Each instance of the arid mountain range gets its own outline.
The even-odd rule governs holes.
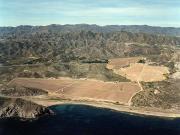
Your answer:
[[[0,27],[0,94],[1,99],[0,107],[1,105],[4,111],[0,114],[5,117],[6,111],[12,112],[8,116],[10,117],[17,116],[22,117],[22,113],[23,107],[27,105],[29,112],[23,112],[23,116],[28,118],[35,115],[37,104],[24,101],[26,96],[31,98],[35,96],[42,97],[40,95],[47,96],[49,91],[44,91],[44,89],[34,87],[16,86],[8,86],[9,82],[16,78],[51,78],[55,79],[61,77],[69,77],[78,79],[80,78],[95,79],[103,81],[103,86],[109,86],[104,82],[114,82],[113,87],[116,87],[116,82],[123,84],[131,81],[139,86],[138,90],[143,89],[132,97],[132,106],[137,107],[148,107],[175,110],[180,110],[180,101],[179,84],[180,78],[179,73],[180,51],[180,28],[143,26],[115,26],[103,26],[79,24],[80,25],[59,25],[37,26]],[[158,82],[154,82],[145,75],[151,75],[149,71],[156,73],[156,69],[162,69],[163,66],[168,70],[165,75],[162,72],[163,79]],[[129,69],[119,69],[124,71],[125,74],[118,74],[112,70],[107,68],[107,65],[110,60],[115,58],[116,62],[121,64],[116,67],[127,68]],[[126,59],[128,58],[134,60],[137,57],[143,58],[132,64]],[[102,97],[106,99],[111,94],[117,98],[120,98],[114,93],[109,94],[107,93]],[[132,76],[126,77],[127,74],[131,74],[132,71],[136,77],[134,82]],[[139,73],[143,75],[145,79],[149,81],[142,82],[143,78],[139,78]],[[42,112],[38,110],[44,109],[43,105],[38,109],[37,114]],[[76,92],[75,85],[73,91],[76,96],[80,96]],[[3,108],[7,101],[9,108]],[[138,64],[143,69],[138,71],[141,68],[137,68]],[[79,92],[81,96],[88,95]],[[91,97],[99,95],[92,93]],[[22,106],[16,106],[19,101]],[[84,84],[80,87],[83,92]],[[13,111],[13,108],[17,108],[15,113]],[[42,82],[37,80],[40,85]],[[155,68],[153,66],[161,66]],[[35,80],[34,85],[37,85]],[[53,83],[50,85],[57,85]],[[58,89],[60,84],[58,83]]]
[[[31,32],[69,32],[88,31],[96,32],[96,33],[100,32],[105,33],[114,32],[125,31],[135,33],[143,33],[154,34],[163,35],[176,36],[180,36],[180,28],[172,27],[160,27],[156,26],[140,25],[109,25],[105,26],[91,25],[86,24],[68,25],[61,25],[51,24],[53,25],[43,26],[27,26],[29,25],[14,27],[0,27],[0,31],[1,31],[0,35],[5,34],[10,34],[18,32],[18,33]]]
[[[155,55],[160,54],[160,45],[175,46],[180,45],[180,37],[164,36],[168,34],[164,33],[164,35],[159,35],[155,32],[151,32],[154,34],[137,33],[133,33],[124,31],[119,31],[115,29],[111,31],[105,32],[101,32],[97,29],[93,29],[93,25],[74,25],[70,26],[68,25],[64,26],[56,25],[51,25],[49,26],[45,26],[37,27],[30,26],[8,27],[0,28],[0,61],[4,61],[8,59],[13,59],[21,57],[33,57],[46,59],[51,60],[55,60],[70,61],[74,59],[106,59],[114,57],[123,57],[143,55]],[[106,29],[106,27],[101,27],[99,28]],[[139,25],[138,28],[142,28]],[[151,33],[150,31],[146,33]]]

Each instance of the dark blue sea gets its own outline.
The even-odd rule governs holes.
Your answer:
[[[60,105],[58,106],[54,106],[50,108],[57,114],[52,116],[45,116],[33,121],[23,121],[15,119],[0,119],[0,135],[180,135],[180,119],[169,119],[154,117],[144,116],[140,116],[124,113],[122,113],[107,109],[103,109],[82,105]]]

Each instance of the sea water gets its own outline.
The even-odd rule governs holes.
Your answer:
[[[99,108],[83,105],[61,105],[57,106],[54,106],[50,108],[57,114],[52,116],[45,116],[40,118],[36,120],[27,121],[23,121],[16,119],[0,119],[0,135],[180,135],[180,119],[170,119],[155,117],[127,114],[129,113],[122,113],[108,109]]]

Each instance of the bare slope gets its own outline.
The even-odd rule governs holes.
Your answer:
[[[115,73],[125,77],[128,79],[130,79],[132,81],[136,81],[136,82],[140,81],[147,82],[152,82],[161,81],[166,79],[166,74],[169,74],[169,69],[167,67],[163,66],[151,66],[146,64],[140,63],[136,63],[142,58],[138,57],[134,57],[132,58],[121,58],[110,60],[111,61],[107,64],[107,68],[110,69],[112,69]]]
[[[48,114],[52,113],[51,112],[50,110],[42,106],[32,102],[24,100],[25,99],[15,98],[10,98],[0,97],[0,117],[12,117],[29,118],[36,118],[41,115]]]
[[[51,79],[32,79],[20,78],[16,78],[9,83],[9,85],[19,85],[23,86],[30,87],[47,90],[51,95],[53,94],[62,98],[70,99],[75,100],[85,100],[104,101],[117,103],[124,104],[128,104],[130,99],[136,92],[140,91],[140,87],[136,83],[126,82],[116,82],[118,83],[110,82],[106,82],[94,80],[81,79],[77,79],[63,78],[53,80]]]

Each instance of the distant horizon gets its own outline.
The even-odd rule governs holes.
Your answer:
[[[50,0],[52,1],[46,0],[0,0],[0,26],[18,26],[22,24],[27,25],[40,26],[44,26],[50,24],[96,24],[101,26],[110,25],[143,25],[145,24],[150,26],[171,27],[180,27],[180,0],[135,0],[137,1],[131,0],[62,0],[64,1],[58,0]]]
[[[132,24],[128,25],[124,24],[109,24],[105,25],[93,24],[84,23],[72,24],[68,23],[70,24],[54,24],[40,25],[35,25],[27,24],[23,24],[12,26],[7,26],[9,25],[5,26],[0,26],[1,27],[13,27],[28,26],[37,27],[42,26],[42,27],[54,25],[64,26],[71,25],[73,26],[78,25],[87,25],[91,26],[95,25],[100,27],[113,26],[143,26],[154,27],[169,28],[180,28],[180,26],[165,26],[151,25],[144,24],[140,25],[136,24]]]

